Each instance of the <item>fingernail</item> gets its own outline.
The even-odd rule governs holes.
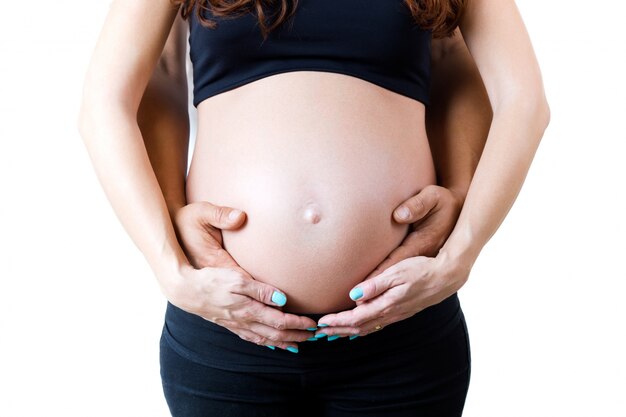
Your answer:
[[[275,346],[270,345],[266,345],[266,347],[272,350],[275,350]]]
[[[328,324],[318,324],[318,327],[328,327]]]
[[[320,334],[315,335],[315,338],[320,339],[327,336],[325,335],[327,334],[322,333],[318,333]]]
[[[228,216],[230,220],[236,220],[239,216],[241,213],[241,211],[239,210],[232,210],[229,214]]]
[[[352,289],[349,294],[350,298],[355,301],[359,299],[363,296],[363,290],[359,287],[355,287],[357,288]]]
[[[319,340],[315,337],[310,337],[312,338],[308,338],[307,341],[315,341]]]
[[[316,327],[310,327],[312,328],[308,328],[305,330],[312,331],[317,331],[318,328]]]
[[[349,340],[354,340],[354,339],[359,337],[359,335],[351,335],[349,338]]]
[[[410,210],[405,206],[400,206],[396,211],[396,216],[401,219],[408,219],[410,216]]]
[[[290,346],[289,347],[285,348],[289,351],[293,353],[298,353],[298,348]]]
[[[280,306],[284,306],[286,304],[286,300],[287,300],[285,295],[275,290],[272,295],[271,300],[271,301]]]
[[[328,341],[332,341],[340,338],[342,336],[338,335],[332,335],[327,338]]]

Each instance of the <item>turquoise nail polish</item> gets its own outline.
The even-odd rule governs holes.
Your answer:
[[[310,337],[312,338],[308,338],[307,341],[315,341],[319,340],[315,337]]]
[[[331,341],[339,339],[342,336],[338,335],[332,335],[327,338],[328,341]]]
[[[266,346],[266,347],[272,350],[275,350],[275,346],[269,345]]]
[[[322,333],[320,333],[314,336],[318,339],[320,339],[326,337],[326,334]]]
[[[298,348],[289,346],[289,347],[285,348],[289,351],[293,353],[298,353]]]
[[[285,305],[287,300],[285,295],[275,290],[272,295],[271,300],[271,301],[280,306],[284,306]]]
[[[359,299],[363,296],[363,290],[359,287],[355,287],[357,288],[352,289],[349,294],[350,298],[355,301]]]
[[[351,335],[349,338],[349,340],[353,340],[359,337],[359,335]]]
[[[305,330],[310,331],[317,331],[318,328],[316,327],[310,327],[312,328],[308,328]]]
[[[328,324],[318,324],[319,327],[328,327]]]

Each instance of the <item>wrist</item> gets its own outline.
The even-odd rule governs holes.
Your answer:
[[[188,270],[194,269],[188,260],[181,248],[177,246],[163,251],[160,255],[154,259],[149,261],[150,266],[156,278],[162,293],[169,299],[175,294],[180,283],[183,277]]]
[[[453,196],[459,207],[462,207],[465,201],[467,193],[469,187],[468,187],[464,185],[442,185],[450,191]]]
[[[459,257],[452,253],[447,252],[443,247],[434,259],[438,262],[439,272],[440,270],[441,277],[445,277],[440,281],[441,286],[445,288],[449,293],[455,292],[465,285],[469,277],[473,264],[472,258],[463,256]]]
[[[186,205],[186,201],[183,199],[178,198],[172,201],[171,201],[166,198],[166,202],[169,214],[171,219],[175,226],[174,220],[177,212]]]
[[[480,252],[481,248],[477,246],[476,242],[468,234],[464,234],[455,229],[438,253],[437,257],[443,260],[444,264],[448,265],[453,271],[470,271],[474,264]]]

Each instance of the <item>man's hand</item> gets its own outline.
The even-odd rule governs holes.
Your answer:
[[[399,246],[389,254],[387,258],[382,262],[367,276],[366,280],[380,273],[391,266],[407,258],[418,256],[435,257],[455,226],[463,204],[463,197],[448,189],[435,185],[429,185],[423,189],[416,195],[410,198],[397,207],[392,215],[398,223],[411,223],[411,231]],[[407,213],[405,217],[401,216],[403,212]]]
[[[207,202],[197,202],[186,205],[177,211],[174,218],[175,228],[182,246],[191,264],[197,269],[211,266],[228,267],[239,266],[223,247],[221,229],[234,230],[242,226],[245,222],[246,217],[245,212],[233,208],[217,206]]]

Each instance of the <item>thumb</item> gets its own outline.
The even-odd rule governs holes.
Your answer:
[[[392,285],[392,281],[389,276],[382,274],[362,282],[351,290],[349,294],[350,298],[354,301],[362,302],[373,298],[388,290]]]
[[[403,202],[400,206],[395,209],[393,215],[395,220],[400,223],[414,223],[423,218],[434,208],[436,207],[439,201],[439,187],[435,186],[428,186],[424,188],[416,195]]]
[[[198,202],[196,208],[195,208],[197,216],[199,222],[206,226],[211,226],[220,229],[236,229],[242,225],[246,217],[243,211],[225,206],[218,206],[205,201],[203,202]]]

